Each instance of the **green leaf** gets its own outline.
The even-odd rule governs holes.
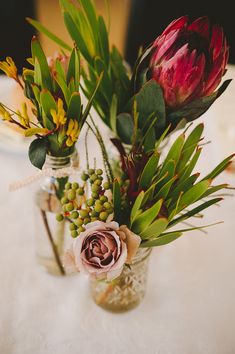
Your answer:
[[[75,119],[79,121],[80,120],[81,112],[81,98],[79,92],[74,92],[71,97],[70,100],[67,113],[67,117],[70,118]]]
[[[66,81],[65,71],[62,65],[60,60],[58,59],[56,59],[55,66],[57,74],[58,75],[62,78],[60,79],[63,79],[63,81]]]
[[[188,104],[181,109],[172,113],[168,115],[168,119],[174,126],[178,123],[180,119],[185,117],[186,118],[188,122],[196,119],[206,112],[218,97],[225,91],[229,84],[230,84],[231,80],[226,80],[220,87],[217,91],[212,94],[213,95],[203,97]]]
[[[188,228],[186,229],[176,230],[173,232],[178,232],[183,233],[191,231],[198,230],[202,231],[203,229],[208,228],[212,226],[214,226],[222,223],[224,223],[220,221],[220,222],[213,223],[208,225],[204,225],[196,227],[196,226],[194,227]]]
[[[185,167],[183,170],[178,172],[179,178],[181,181],[187,179],[191,174],[194,169],[202,151],[202,149],[198,147],[195,153],[189,162]]]
[[[113,94],[112,99],[110,110],[110,124],[112,131],[116,134],[117,134],[116,127],[117,113],[118,99],[116,94]]]
[[[101,73],[99,77],[95,88],[90,98],[89,99],[88,103],[83,114],[81,122],[81,128],[85,122],[88,115],[92,106],[93,102],[94,99],[99,88],[103,78],[103,73]]]
[[[83,8],[87,18],[90,24],[90,26],[93,30],[93,31],[96,35],[99,29],[98,28],[96,12],[95,8],[91,0],[78,0],[80,4],[81,4]]]
[[[35,57],[34,66],[34,80],[35,84],[41,87],[42,85],[42,77],[41,70],[38,59],[36,58]]]
[[[54,98],[51,93],[47,90],[42,90],[40,94],[40,102],[44,111],[44,114],[45,112],[46,116],[51,117],[51,113],[50,112],[52,109],[57,110],[57,106]]]
[[[227,184],[220,184],[222,185],[213,186],[206,191],[203,195],[202,198],[208,197],[209,195],[213,194],[218,191],[222,189],[224,189],[228,188],[229,185]]]
[[[37,59],[40,67],[42,82],[43,86],[49,90],[52,90],[52,80],[49,68],[46,57],[44,53],[40,44],[36,38],[34,36],[31,42],[31,48],[33,60],[35,61],[36,57]]]
[[[114,47],[112,48],[111,57],[111,66],[114,73],[116,79],[120,82],[122,89],[126,93],[128,89],[129,91],[130,81],[127,74],[127,70],[124,64],[124,63],[123,59],[118,50],[116,47]]]
[[[199,176],[201,174],[197,173],[184,180],[181,180],[177,181],[173,187],[171,192],[170,193],[170,198],[171,198],[173,202],[177,199],[178,199],[179,195],[181,192],[185,192],[192,187]]]
[[[117,116],[117,133],[118,135],[121,139],[123,143],[127,144],[131,144],[133,136],[134,130],[134,124],[132,116],[128,113],[122,113]]]
[[[133,222],[131,229],[134,233],[139,234],[145,230],[157,217],[160,211],[163,201],[164,200],[159,200],[150,208],[145,211],[136,218]]]
[[[142,240],[149,239],[154,237],[155,238],[157,237],[165,231],[169,223],[167,218],[160,218],[155,221],[144,231],[140,234],[140,236]]]
[[[31,86],[36,100],[39,105],[40,103],[40,91],[38,87],[35,85],[33,85]]]
[[[141,247],[150,247],[161,246],[169,243],[174,241],[181,236],[182,236],[182,233],[177,232],[173,232],[171,233],[167,233],[163,234],[157,238],[156,239],[141,243]]]
[[[134,205],[132,207],[130,218],[131,223],[132,223],[136,216],[136,215],[140,208],[145,194],[144,191],[141,191],[135,201]]]
[[[162,188],[162,186],[163,186],[174,176],[175,172],[175,163],[173,160],[169,160],[166,164],[164,162],[164,164],[160,170],[158,175],[156,181],[160,182],[159,183],[158,189]]]
[[[169,131],[171,127],[171,125],[169,125],[165,130],[157,141],[155,145],[155,149],[157,150],[162,142]]]
[[[47,150],[47,144],[45,139],[38,138],[31,143],[29,147],[29,158],[32,164],[36,167],[40,169],[42,169],[43,166],[45,162]]]
[[[112,83],[109,76],[103,60],[98,57],[96,57],[94,61],[94,66],[95,76],[100,75],[103,71],[103,78],[102,83],[100,87],[100,91],[105,98],[107,102],[108,105],[110,105],[112,98],[112,92],[113,88],[112,87]]]
[[[70,35],[75,42],[80,51],[84,57],[89,63],[90,61],[91,63],[92,59],[88,50],[85,42],[77,27],[69,13],[65,11],[64,14],[64,21],[67,29]]]
[[[144,141],[143,143],[144,147],[144,151],[147,153],[154,151],[155,147],[156,139],[155,129],[154,126],[156,125],[157,119],[156,117],[152,122],[151,125],[148,130],[144,137]]]
[[[141,89],[137,95],[136,93],[137,109],[139,113],[139,117],[140,127],[144,125],[145,120],[152,114],[157,117],[157,121],[155,127],[158,131],[157,132],[158,134],[160,129],[165,129],[166,120],[165,115],[166,115],[165,110],[165,102],[163,96],[162,90],[159,84],[157,84],[155,80],[152,79],[145,84]]]
[[[55,76],[55,79],[61,90],[64,96],[65,101],[68,108],[68,106],[70,101],[71,95],[66,82],[63,77],[61,77],[56,71],[54,78]]]
[[[160,156],[161,155],[157,152],[155,152],[149,159],[144,168],[142,173],[140,177],[139,185],[139,189],[144,189],[148,188],[157,170]]]
[[[191,133],[186,140],[181,153],[180,160],[178,164],[176,170],[180,172],[187,163],[191,157],[198,144],[200,140],[204,129],[204,125],[203,124],[199,124]]]
[[[61,40],[61,39],[51,32],[39,22],[33,19],[27,17],[26,20],[36,29],[40,32],[44,34],[54,42],[60,46],[61,47],[69,51],[73,50],[72,49],[68,44]]]
[[[213,199],[203,203],[197,207],[191,210],[183,215],[180,216],[170,222],[169,227],[172,227],[178,223],[183,221],[198,214],[202,211],[208,208],[214,204],[218,203],[224,199],[222,198],[215,198]]]
[[[177,212],[179,212],[190,205],[199,200],[204,193],[206,192],[209,187],[211,183],[211,180],[206,180],[199,182],[191,188],[183,195],[179,204]]]
[[[181,154],[184,144],[185,138],[184,134],[181,134],[175,141],[169,151],[165,159],[163,167],[169,162],[167,161],[173,160],[176,166],[180,158]]]
[[[41,105],[43,109],[43,123],[44,127],[50,130],[54,128],[54,123],[53,125],[52,119],[51,112],[50,114],[51,109],[57,110],[57,106],[55,101],[52,95],[49,91],[45,90],[43,90],[40,95],[40,99]]]
[[[173,176],[170,180],[165,183],[157,193],[155,197],[157,199],[163,198],[165,200],[167,197],[171,187],[174,182],[177,178],[177,174],[176,176]]]
[[[206,176],[203,180],[208,179],[214,179],[216,177],[228,167],[231,162],[232,159],[234,158],[235,154],[233,154],[223,160],[215,169]]]
[[[102,56],[103,59],[107,67],[109,64],[109,43],[108,36],[105,24],[103,18],[104,17],[99,16],[98,19],[98,23],[99,29],[98,33],[100,38],[99,39]]]
[[[72,51],[69,63],[67,74],[67,84],[69,84],[70,83],[73,78],[74,80],[75,86],[75,90],[77,91],[79,90],[80,78],[80,58],[78,50],[75,47]]]
[[[113,196],[114,214],[114,220],[118,222],[119,222],[121,214],[121,190],[120,185],[117,179],[115,179],[113,185]]]

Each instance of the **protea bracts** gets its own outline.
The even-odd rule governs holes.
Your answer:
[[[211,27],[207,17],[201,17],[190,23],[189,19],[186,15],[172,22],[156,40],[153,45],[153,52],[150,64],[152,71],[152,76],[161,86],[163,90],[165,101],[167,106],[174,110],[196,99],[212,94],[219,84],[224,74],[228,59],[229,52],[226,39],[222,28],[216,25]]]

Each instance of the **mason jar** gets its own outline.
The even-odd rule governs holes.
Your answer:
[[[149,257],[151,253],[151,249],[147,248],[140,248],[130,265],[125,265],[121,274],[119,277],[110,282],[103,280],[98,280],[91,278],[90,283],[91,295],[97,305],[108,311],[117,313],[120,312],[124,312],[132,309],[139,305],[145,296],[147,284],[148,269]]]
[[[65,185],[68,180],[68,177],[59,178],[57,177],[45,177],[41,180],[41,184],[35,195],[35,223],[36,255],[38,263],[51,274],[56,275],[65,275],[65,271],[63,267],[62,260],[64,252],[68,247],[70,236],[68,224],[65,219],[61,222],[56,221],[56,214],[61,213],[61,205],[60,200]],[[62,157],[55,157],[47,154],[44,168],[49,169],[57,170],[68,167],[78,167],[79,161],[76,149],[73,154]]]

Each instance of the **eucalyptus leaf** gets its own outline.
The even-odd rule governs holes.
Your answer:
[[[43,166],[45,162],[47,150],[47,143],[45,139],[41,138],[38,138],[32,142],[29,147],[29,158],[32,164],[36,167],[40,169],[42,169]]]
[[[118,135],[125,144],[131,144],[132,142],[133,135],[134,131],[134,124],[132,116],[128,113],[122,113],[117,116],[117,121],[116,119],[117,125],[117,133]]]
[[[230,84],[231,80],[226,80],[220,87],[216,92],[209,96],[205,96],[186,105],[182,108],[168,115],[168,121],[174,125],[174,126],[178,123],[181,118],[186,118],[188,122],[196,119],[206,112],[218,97],[225,91],[229,84]]]
[[[141,89],[138,94],[136,94],[135,98],[137,102],[137,110],[139,114],[139,121],[140,127],[144,127],[143,126],[146,120],[152,113],[157,119],[155,127],[157,131],[157,136],[161,129],[165,129],[166,122],[165,103],[163,96],[162,90],[160,86],[156,81],[152,79],[145,84]]]

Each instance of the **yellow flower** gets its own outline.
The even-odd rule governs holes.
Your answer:
[[[22,104],[22,112],[18,111],[17,112],[21,125],[25,127],[26,128],[27,128],[31,125],[29,125],[30,121],[30,119],[28,115],[27,108],[27,106],[25,102],[23,103]]]
[[[66,141],[66,145],[69,147],[73,146],[76,141],[78,140],[79,132],[80,132],[79,129],[78,122],[76,120],[70,119],[69,122],[68,128],[66,133],[67,137],[68,137]]]
[[[10,121],[12,121],[12,118],[10,113],[0,104],[0,116],[1,116],[3,120]]]
[[[16,80],[18,80],[17,68],[12,58],[10,57],[6,57],[6,61],[0,61],[0,70],[2,70],[7,76]]]
[[[34,71],[26,68],[23,68],[23,77],[28,76],[32,76],[33,78],[34,74]]]
[[[66,113],[63,107],[63,102],[59,97],[57,105],[57,112],[53,109],[50,110],[51,115],[53,119],[54,124],[56,124],[56,128],[58,129],[61,126],[65,124],[67,120],[66,115]]]

